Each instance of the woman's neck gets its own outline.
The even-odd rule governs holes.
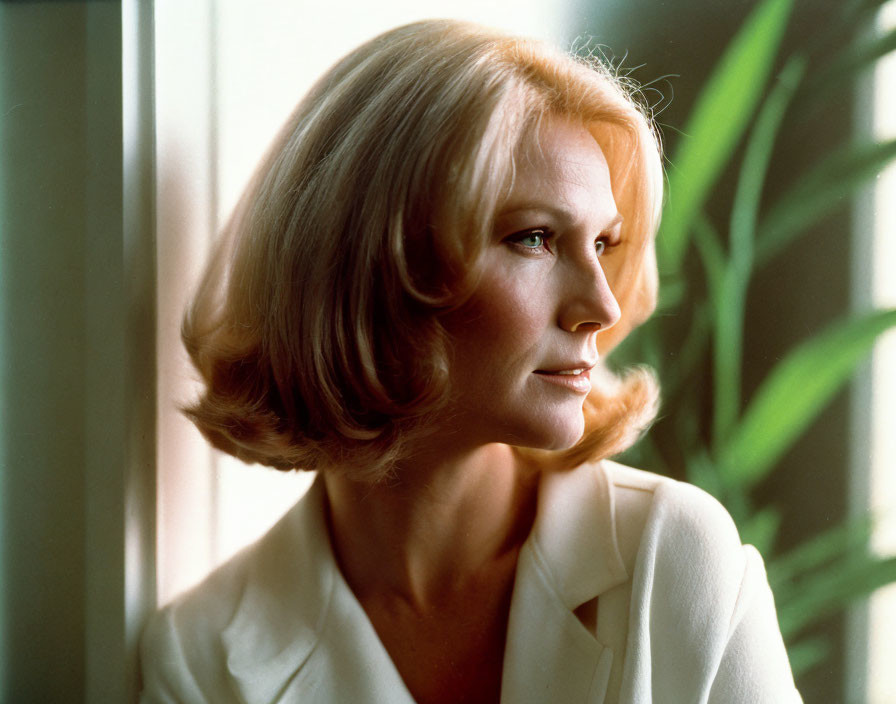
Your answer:
[[[517,551],[528,534],[535,514],[536,472],[507,445],[492,444],[449,456],[447,451],[418,453],[399,468],[394,481],[374,486],[359,484],[333,472],[324,476],[329,502],[330,531],[337,559],[348,582],[360,600],[377,595],[397,596],[420,611],[436,608],[442,601],[480,581],[491,581],[494,569],[502,573],[515,567]]]

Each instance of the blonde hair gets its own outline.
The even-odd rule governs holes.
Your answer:
[[[597,338],[604,354],[654,309],[657,279],[653,243],[663,194],[659,144],[647,118],[607,67],[575,59],[543,43],[512,37],[462,21],[430,20],[403,26],[378,36],[347,55],[326,73],[299,104],[261,163],[223,233],[183,323],[182,338],[205,385],[204,394],[186,412],[213,445],[241,459],[284,469],[340,469],[368,482],[383,478],[402,456],[403,448],[427,431],[426,420],[445,400],[448,383],[448,342],[438,314],[460,306],[477,284],[481,251],[492,234],[494,215],[513,178],[513,154],[547,114],[579,118],[591,131],[606,156],[618,208],[624,217],[622,263],[610,284],[623,312],[620,321]],[[560,465],[616,453],[631,443],[654,414],[657,394],[653,376],[641,369],[621,381],[609,376],[586,400],[586,435],[574,449],[551,456]]]

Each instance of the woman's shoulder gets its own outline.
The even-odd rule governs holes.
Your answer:
[[[226,626],[231,620],[252,573],[257,569],[254,564],[263,558],[265,538],[244,549],[216,568],[195,585],[178,594],[155,613],[147,624],[145,640],[153,641],[152,636],[166,630],[174,630],[192,634],[217,632]]]
[[[147,701],[230,701],[230,693],[210,698],[215,689],[230,680],[227,669],[234,653],[247,648],[276,649],[278,638],[292,637],[287,631],[295,624],[314,623],[320,604],[319,595],[325,591],[329,572],[320,565],[323,522],[319,497],[312,486],[307,495],[260,538],[215,569],[198,584],[179,595],[154,614],[148,621],[141,640],[141,660]],[[283,604],[292,604],[288,618],[284,617]],[[167,698],[159,693],[169,689],[178,695]]]
[[[630,701],[662,692],[664,701],[774,701],[799,702],[777,622],[774,603],[761,556],[752,546],[743,545],[733,518],[717,499],[696,486],[605,461],[602,466],[615,495],[616,522],[621,534],[627,524],[637,523],[637,533],[630,570],[632,591],[626,668],[627,683],[623,698]],[[621,552],[625,552],[625,540],[620,539]]]
[[[615,496],[616,524],[619,531],[621,553],[629,553],[634,598],[647,611],[656,611],[650,619],[671,617],[682,604],[688,612],[689,626],[683,627],[682,634],[692,628],[695,639],[706,637],[699,624],[705,620],[728,624],[749,573],[754,572],[766,581],[761,558],[752,547],[743,545],[732,516],[717,499],[694,485],[612,463],[603,463]],[[705,617],[694,618],[691,612],[692,606],[698,604]],[[665,597],[659,603],[649,597],[657,592]],[[630,536],[624,539],[627,524]]]
[[[599,468],[606,475],[613,497],[613,508],[620,550],[627,565],[633,569],[635,561],[659,560],[670,570],[695,577],[695,569],[728,566],[736,573],[743,569],[743,548],[735,523],[726,509],[715,497],[693,485],[610,461],[603,461]]]
[[[644,512],[646,521],[663,535],[665,543],[690,537],[701,543],[735,542],[739,546],[740,542],[734,522],[727,510],[716,498],[699,487],[667,477],[606,460],[600,464],[613,490],[615,507],[619,518],[625,519],[626,511],[639,510]]]
[[[257,547],[253,546],[222,565],[195,586],[179,595],[151,616],[143,632],[140,645],[141,666],[144,689],[141,702],[208,701],[210,696],[227,697],[227,692],[217,692],[218,683],[226,683],[228,679],[223,667],[225,661],[220,636],[232,621],[244,589]],[[228,702],[228,697],[219,701]]]
[[[223,638],[241,609],[246,592],[263,562],[273,537],[270,532],[257,542],[244,549],[214,570],[196,585],[181,593],[153,614],[147,622],[141,640],[141,667],[144,686],[143,702],[212,701],[230,702],[232,694],[224,689],[220,690],[230,679],[226,670],[226,645]]]

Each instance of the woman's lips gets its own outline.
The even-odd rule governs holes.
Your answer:
[[[535,373],[541,378],[548,382],[564,387],[581,394],[587,394],[591,391],[590,367],[557,371],[552,371],[536,370]]]

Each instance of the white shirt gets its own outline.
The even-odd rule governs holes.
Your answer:
[[[511,605],[502,678],[502,704],[657,702],[664,704],[800,702],[789,667],[762,561],[755,549],[741,544],[731,518],[716,500],[692,486],[605,461],[560,473],[547,473],[541,478],[535,525],[520,552]],[[267,534],[153,617],[143,638],[144,702],[271,704],[333,702],[410,704],[413,700],[363,610],[340,573],[331,550],[324,515],[324,489],[320,480]]]

